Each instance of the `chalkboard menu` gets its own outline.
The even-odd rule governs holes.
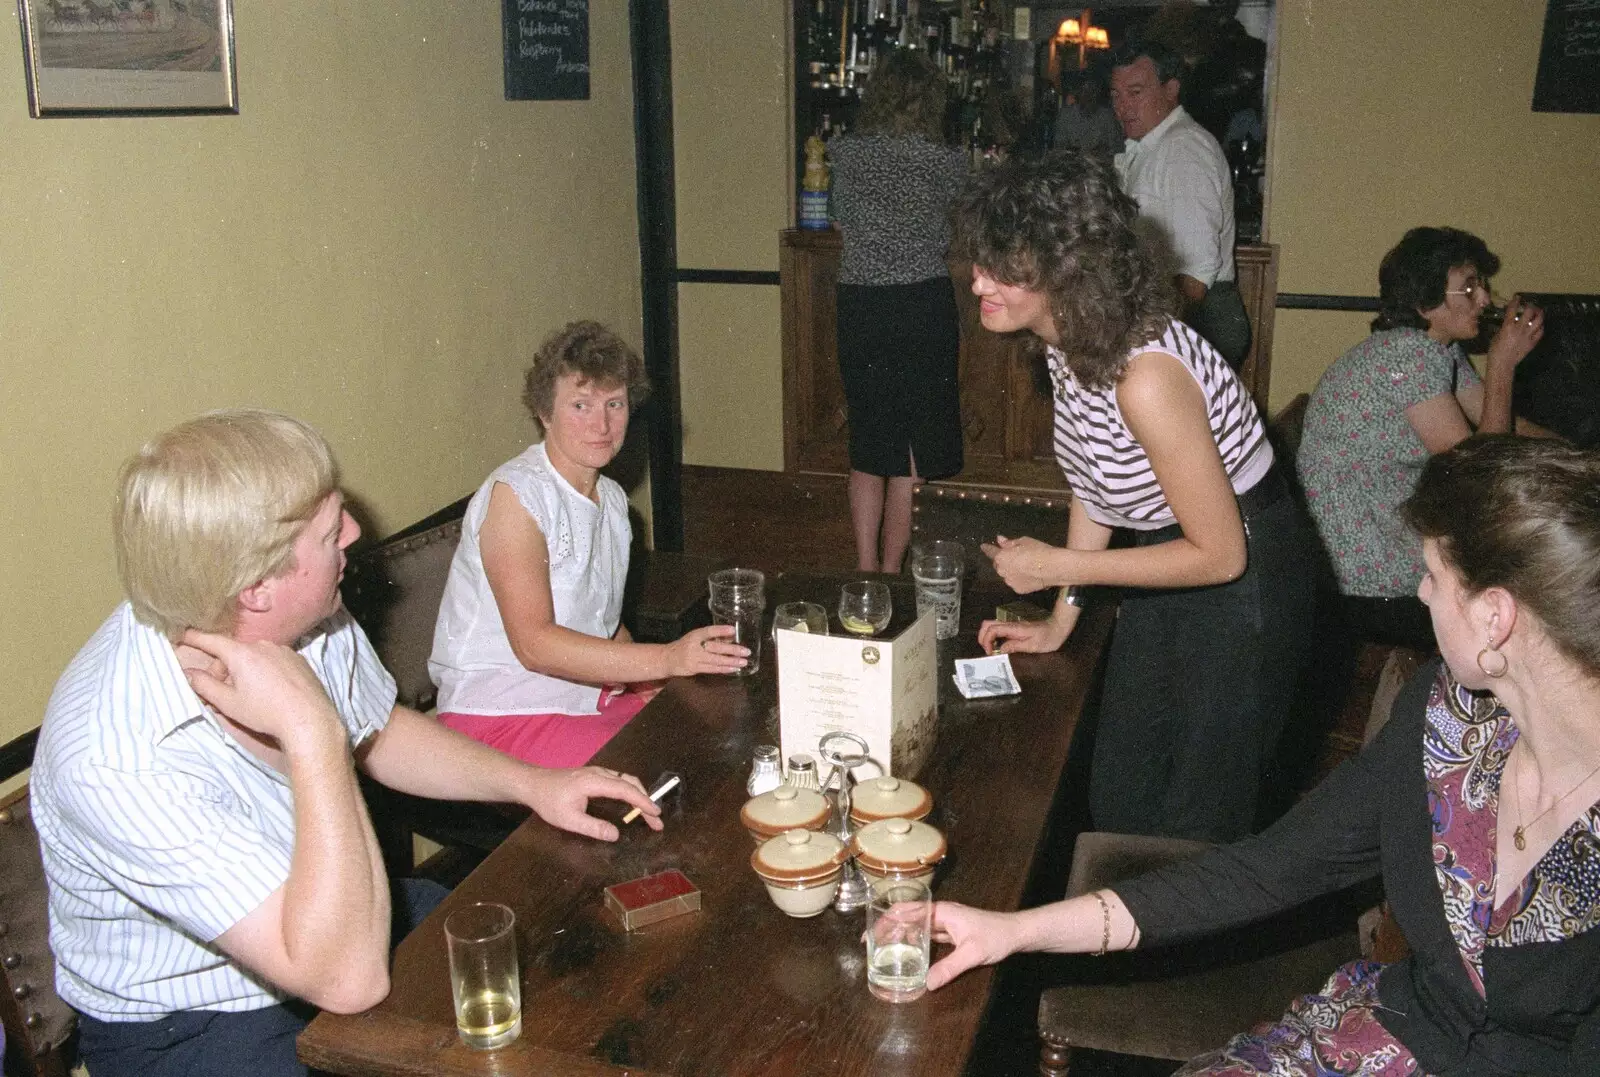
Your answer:
[[[586,100],[590,97],[589,52],[589,0],[503,0],[505,95],[507,100]]]
[[[1548,0],[1548,4],[1532,106],[1535,112],[1600,113],[1600,0]]]

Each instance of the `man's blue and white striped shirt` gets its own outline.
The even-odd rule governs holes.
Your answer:
[[[234,962],[212,944],[287,881],[294,844],[293,795],[285,776],[258,760],[230,737],[188,684],[169,641],[138,621],[124,602],[68,665],[49,701],[29,781],[48,884],[52,943],[60,995],[77,1009],[103,1020],[150,1020],[180,1010],[250,1011],[281,1002],[283,994]],[[298,648],[327,690],[355,746],[384,728],[396,700],[396,686],[358,625],[341,610]]]

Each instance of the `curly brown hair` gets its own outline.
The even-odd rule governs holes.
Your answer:
[[[1123,375],[1129,351],[1165,332],[1176,309],[1176,288],[1135,232],[1138,205],[1122,192],[1110,163],[1072,149],[1035,160],[1013,159],[976,176],[953,208],[954,252],[997,281],[1046,294],[1067,365],[1082,384],[1095,388],[1109,388]]]
[[[522,401],[542,430],[554,407],[556,385],[560,378],[569,374],[576,374],[580,383],[590,383],[603,388],[619,386],[627,388],[630,411],[635,408],[649,395],[650,386],[643,362],[638,353],[612,331],[595,321],[573,321],[542,343],[525,374]]]
[[[911,49],[895,49],[877,63],[867,83],[855,127],[857,133],[923,138],[935,142],[945,142],[945,120],[948,86],[945,76],[925,52]]]

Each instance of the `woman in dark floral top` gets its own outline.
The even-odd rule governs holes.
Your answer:
[[[945,260],[950,237],[946,214],[966,174],[966,156],[943,141],[946,88],[942,73],[923,52],[900,49],[881,61],[868,83],[855,130],[828,143],[833,179],[830,214],[842,230],[843,248],[837,297],[839,362],[848,409],[850,465],[849,496],[859,569],[896,573],[910,539],[913,492],[918,481],[956,474],[963,464],[958,388],[959,331],[954,293]]]

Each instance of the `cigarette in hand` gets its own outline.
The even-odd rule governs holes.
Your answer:
[[[651,802],[658,803],[664,795],[679,785],[680,777],[675,773],[667,772],[660,777],[655,787],[649,792],[648,797]],[[624,825],[631,823],[641,815],[642,809],[635,807],[624,816],[622,821]]]

